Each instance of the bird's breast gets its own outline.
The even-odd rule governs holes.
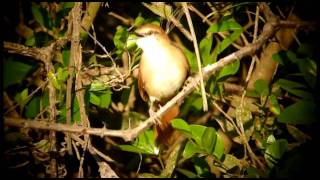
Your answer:
[[[171,45],[173,47],[167,47],[163,49],[155,47],[145,50],[144,48],[140,64],[140,71],[144,84],[145,90],[150,97],[154,97],[157,101],[162,101],[172,97],[180,88],[183,84],[186,78],[187,74],[187,70],[185,66],[185,62],[186,60],[182,53],[183,52],[174,52],[181,50]]]

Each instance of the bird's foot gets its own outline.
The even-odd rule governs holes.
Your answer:
[[[160,117],[158,116],[154,110],[150,109],[149,108],[149,113],[150,117],[153,117],[154,123],[154,124],[161,125],[162,124],[161,121]]]

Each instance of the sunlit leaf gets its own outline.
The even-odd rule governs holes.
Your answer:
[[[271,94],[273,95],[270,95],[270,100],[271,104],[269,108],[271,112],[275,114],[275,115],[279,115],[281,111],[280,108],[280,106],[277,99],[275,95]]]
[[[235,21],[235,20],[231,18],[227,18],[223,17],[219,23],[215,23],[208,28],[207,33],[214,33],[228,31],[233,31],[230,36],[225,37],[221,43],[217,45],[217,46],[214,51],[218,54],[219,54],[229,46],[236,40],[239,38],[243,30],[242,26]]]
[[[156,147],[154,140],[154,135],[152,130],[147,130],[147,131],[139,135],[138,137],[132,145],[118,145],[119,148],[125,151],[133,152],[138,153],[154,155],[158,155],[159,151],[159,149],[160,148]]]
[[[144,23],[145,19],[141,16],[139,14],[138,18],[137,16],[134,22],[134,26],[138,27],[139,26],[140,26]]]
[[[192,137],[198,145],[202,146],[202,137],[206,129],[206,127],[201,125],[197,125],[193,124],[195,125],[189,125],[192,135]]]
[[[91,91],[89,92],[90,96],[90,103],[94,104],[100,107],[101,108],[108,108],[111,102],[111,98],[112,92],[111,90],[106,90],[102,91],[94,92]]]
[[[188,141],[186,145],[185,146],[183,153],[182,153],[184,158],[188,159],[189,158],[193,156],[194,154],[203,152],[196,144],[191,141]]]
[[[198,66],[195,53],[194,53],[190,51],[185,47],[182,47],[183,52],[186,57],[187,57],[191,71],[192,72],[197,72],[198,70]]]
[[[181,131],[187,135],[191,136],[189,135],[191,135],[191,131],[189,126],[188,123],[187,123],[182,119],[173,119],[171,122],[172,127],[180,131]]]
[[[106,91],[106,92],[100,95],[100,105],[98,105],[102,108],[108,108],[111,102],[111,99],[112,91]]]
[[[49,80],[53,85],[56,89],[60,90],[61,88],[61,81],[60,83],[54,73],[50,71],[47,75]]]
[[[212,154],[219,159],[221,159],[224,153],[224,143],[222,138],[217,134],[216,141],[214,147],[213,152]]]
[[[25,105],[28,101],[28,88],[25,88],[24,90],[19,93],[17,93],[14,98],[14,99],[19,105],[21,110],[23,109]]]
[[[129,33],[126,28],[125,28],[121,26],[117,26],[116,33],[115,33],[113,41],[117,49],[121,51],[125,49],[126,42],[128,38],[129,34]],[[120,54],[120,53],[121,52],[117,53]]]
[[[213,151],[215,146],[217,135],[215,129],[211,127],[207,127],[204,132],[202,136],[202,143],[201,143],[208,154],[212,154]]]
[[[109,87],[107,86],[103,83],[99,81],[93,81],[90,86],[90,87],[89,91],[93,92],[98,91],[102,91],[107,89]]]
[[[205,66],[211,63],[212,63],[213,59],[210,54],[212,45],[212,36],[210,36],[203,38],[200,42],[199,47],[202,63]]]
[[[216,78],[218,80],[222,78],[227,76],[236,74],[238,71],[240,66],[240,62],[241,61],[237,60],[236,61],[222,68],[219,72]]]
[[[65,82],[67,79],[69,75],[68,70],[66,69],[64,69],[60,67],[57,69],[57,79],[62,82]]]

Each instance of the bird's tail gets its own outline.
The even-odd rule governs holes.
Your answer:
[[[156,124],[155,128],[155,132],[156,142],[159,144],[163,144],[167,146],[171,145],[174,142],[177,131],[171,126],[170,122],[179,115],[180,111],[179,108],[181,108],[177,104],[172,107],[160,118],[161,124]]]

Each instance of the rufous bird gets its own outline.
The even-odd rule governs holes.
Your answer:
[[[189,64],[187,59],[180,48],[173,43],[165,32],[161,27],[153,24],[145,24],[135,30],[135,34],[139,37],[136,42],[138,47],[142,49],[142,53],[139,67],[138,84],[139,93],[144,101],[148,101],[152,104],[149,110],[149,114],[152,115],[159,107],[163,105],[174,96],[175,96],[183,85],[189,73]],[[179,106],[177,103],[155,122],[156,138],[157,142],[167,145],[173,140],[171,136],[174,130],[169,122],[179,114]]]

